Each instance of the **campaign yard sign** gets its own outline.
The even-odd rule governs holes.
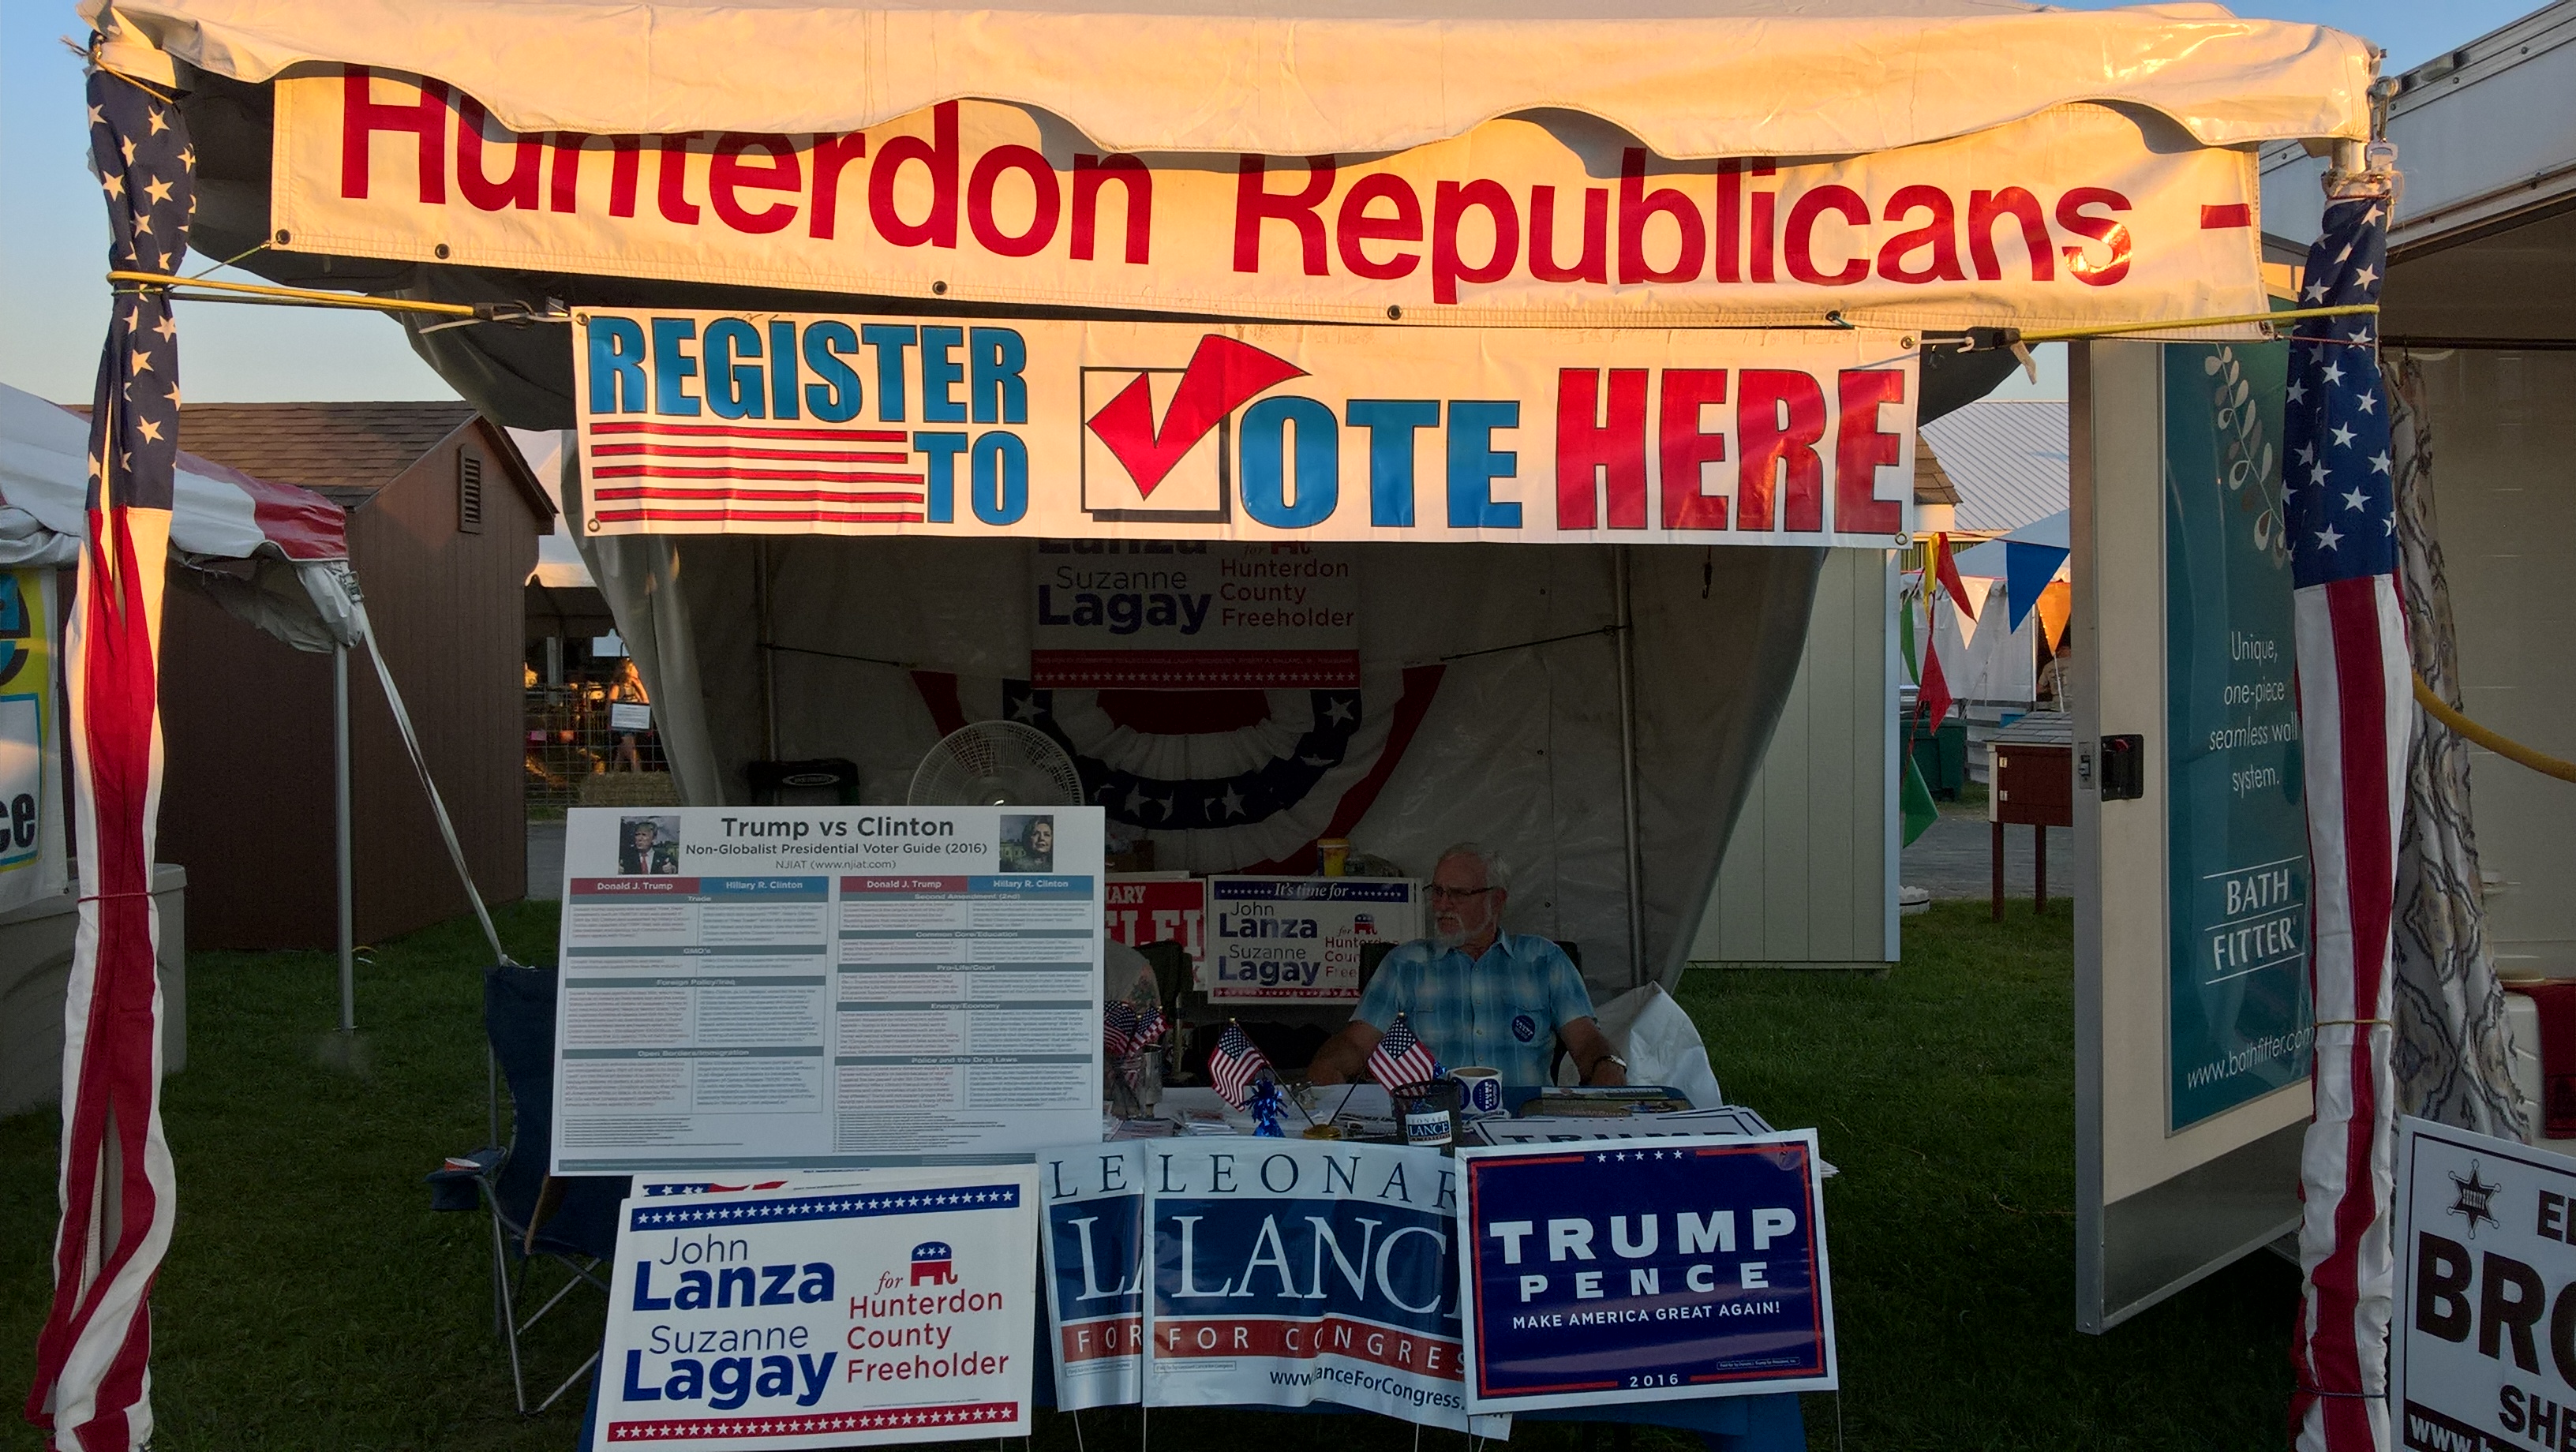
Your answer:
[[[1423,935],[1420,886],[1407,879],[1218,876],[1207,879],[1211,925],[1207,984],[1210,1001],[1353,1002],[1361,995],[1361,952],[1372,943],[1400,944]]]
[[[2399,1445],[2413,1452],[2498,1452],[2518,1448],[2576,1449],[2576,1248],[2576,1159],[2500,1139],[2406,1117],[2400,1121],[2394,1189],[2398,1268],[2390,1362],[2392,1413]]]
[[[1231,1143],[1145,1142],[1149,1288],[1144,1299],[1144,1394],[1148,1406],[1339,1404],[1479,1435],[1508,1435],[1508,1422],[1479,1417],[1471,1429],[1462,1393],[1455,1242],[1456,1167],[1433,1149],[1331,1142],[1238,1140]]]
[[[1025,1435],[1030,1426],[1029,1287],[1033,1284],[1037,1194],[1034,1166],[985,1166],[938,1170],[870,1170],[835,1188],[787,1183],[774,1192],[739,1190],[731,1183],[629,1198],[621,1216],[603,1358],[599,1421],[604,1442],[677,1443],[700,1449],[798,1449]]]
[[[1039,1183],[1044,1205],[1043,1254],[1054,1348],[1056,1404],[1063,1411],[1139,1402],[1142,1353],[1143,1222],[1147,1166],[1141,1142],[1079,1146],[1039,1157]]]
[[[1802,1130],[1745,1137],[1703,1136],[1586,1148],[1558,1145],[1461,1148],[1457,1160],[1464,1180],[1462,1281],[1469,1409],[1479,1413],[1836,1388],[1838,1377],[1815,1134]]]

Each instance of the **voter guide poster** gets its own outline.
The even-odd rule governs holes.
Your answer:
[[[1007,1160],[1099,1132],[1103,821],[1099,807],[639,808],[574,809],[567,817],[553,1172],[559,1174],[790,1171]]]
[[[799,1449],[1026,1435],[1030,1427],[1030,1327],[1037,1198],[1034,1170],[1026,1165],[869,1171],[835,1184],[789,1178],[770,1191],[723,1181],[639,1194],[622,1206],[602,1361],[598,1419],[604,1443],[675,1442],[702,1449]]]
[[[2394,1180],[2397,1266],[2390,1361],[2391,1407],[2399,1445],[2416,1452],[2567,1446],[2576,1402],[2576,1221],[2576,1158],[2409,1117],[2400,1119]]]
[[[1206,984],[1210,1001],[1354,1002],[1359,997],[1361,952],[1371,943],[1401,944],[1423,935],[1421,888],[1406,879],[1218,876],[1207,879],[1211,925]]]
[[[1460,1263],[1468,1407],[1480,1413],[1837,1388],[1838,1377],[1816,1140],[1812,1129],[1749,1137],[1709,1136],[1584,1146],[1542,1145],[1459,1149],[1465,1244]]]

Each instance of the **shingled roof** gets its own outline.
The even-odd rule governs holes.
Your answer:
[[[474,406],[460,401],[320,402],[183,405],[180,422],[181,446],[191,452],[266,480],[309,488],[347,510],[358,509],[422,458],[478,418]],[[543,523],[552,520],[554,508],[507,434],[496,427],[486,430],[504,467]]]

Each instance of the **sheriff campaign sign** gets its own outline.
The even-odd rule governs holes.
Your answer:
[[[1226,1142],[1157,1141],[1144,1147],[1148,1285],[1143,1299],[1144,1396],[1150,1406],[1342,1404],[1429,1425],[1468,1431],[1458,1323],[1455,1167],[1433,1149],[1294,1140]],[[1477,1418],[1476,1435],[1507,1433],[1507,1423]]]
[[[577,399],[585,531],[921,534],[1297,542],[1466,540],[1803,544],[1890,548],[1910,533],[1918,371],[1911,338],[1860,331],[1444,329],[987,320],[593,309],[574,318]]]
[[[2510,1448],[2576,1448],[2576,1248],[2576,1159],[2505,1140],[2406,1117],[2400,1121],[2394,1190],[2398,1269],[2390,1361],[2390,1409],[2399,1445],[2413,1452],[2501,1452]]]
[[[1431,144],[1379,155],[1115,154],[1033,107],[972,99],[946,101],[868,129],[815,135],[695,129],[654,136],[509,131],[481,103],[434,78],[337,64],[303,69],[276,82],[269,238],[277,249],[551,273],[597,273],[808,292],[1331,321],[1600,325],[1676,317],[1691,323],[1815,325],[1832,312],[1879,327],[2055,326],[2262,311],[2253,150],[2198,146],[2161,119],[2092,104],[2057,105],[1975,133],[1857,156],[1674,160],[1654,154],[1612,123],[1567,112],[1498,117]]]
[[[1029,1427],[1029,1340],[1037,1184],[1030,1166],[871,1172],[834,1186],[789,1180],[767,1192],[727,1185],[651,1187],[622,1208],[601,1374],[600,1424],[603,1442],[673,1442],[704,1449],[795,1449],[1025,1435]]]
[[[1462,1279],[1469,1407],[1479,1413],[1836,1388],[1838,1379],[1815,1135],[1805,1130],[1754,1136],[1672,1138],[1584,1147],[1544,1145],[1460,1149],[1464,1186]]]

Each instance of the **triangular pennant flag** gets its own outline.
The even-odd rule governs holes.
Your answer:
[[[1915,614],[1919,596],[1916,590],[1900,591],[1899,605],[1899,625],[1902,659],[1908,682],[1919,684],[1920,676],[1916,643]]]
[[[1954,703],[1937,649],[1925,651],[1923,677],[1918,696],[1918,719],[1921,732],[1926,735],[1937,732]]]
[[[1961,578],[1949,545],[1946,532],[1936,534],[1932,548],[1937,581],[1948,593],[1955,606],[1963,616],[1972,621],[1976,618],[1976,603],[1971,597]]]
[[[1909,751],[1906,760],[1900,800],[1903,845],[1909,846],[1938,820],[1938,808],[1919,766]]]
[[[2009,631],[2018,631],[2069,554],[2067,549],[2051,545],[2006,541],[2005,552]]]

